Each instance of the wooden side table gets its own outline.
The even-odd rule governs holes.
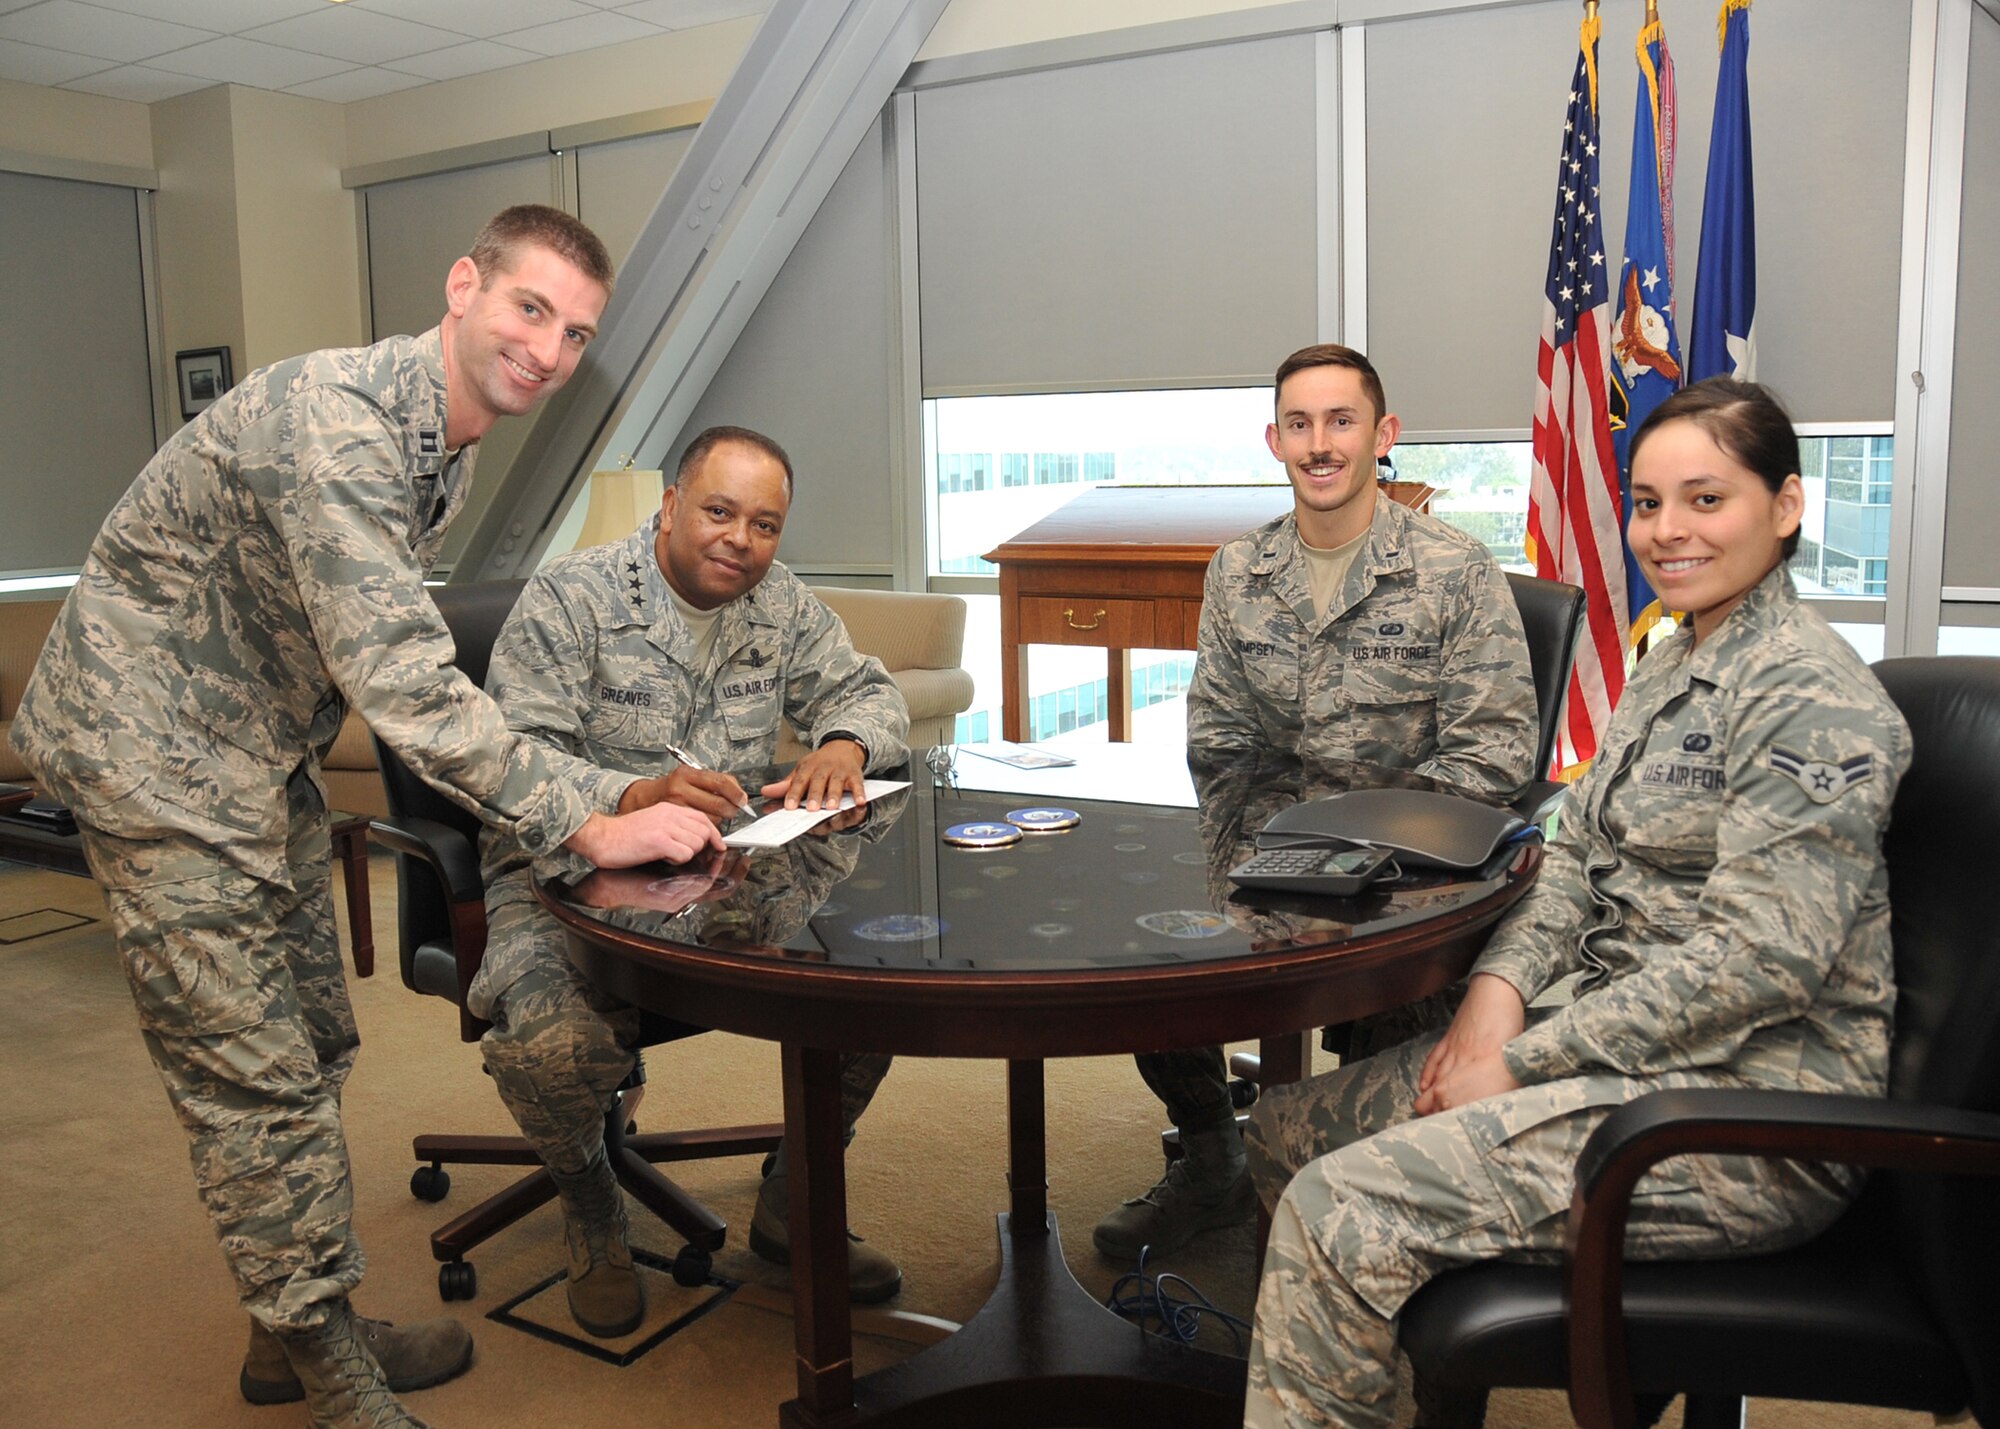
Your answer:
[[[1195,650],[1205,570],[1218,546],[1292,509],[1290,486],[1274,486],[1098,487],[1083,494],[984,555],[1000,570],[1003,738],[1017,742],[1026,738],[1027,646],[1037,644],[1102,647],[1107,651],[1107,699],[1112,740],[1131,739],[1130,652],[1133,648]],[[1389,497],[1422,512],[1435,490],[1416,481],[1383,484]]]
[[[357,977],[370,977],[375,969],[367,856],[368,816],[333,811],[330,832],[333,859],[342,873],[351,929],[352,950]],[[0,858],[88,878],[91,874],[77,833],[63,834],[16,820],[0,821]],[[33,789],[0,785],[0,818],[34,796]]]

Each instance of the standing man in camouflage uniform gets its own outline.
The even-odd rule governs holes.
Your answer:
[[[1274,420],[1265,437],[1294,489],[1295,511],[1220,547],[1208,568],[1188,712],[1188,749],[1203,757],[1258,749],[1296,758],[1323,775],[1359,766],[1413,773],[1487,802],[1506,803],[1531,780],[1538,719],[1528,655],[1517,608],[1493,556],[1473,537],[1380,496],[1376,468],[1401,431],[1372,364],[1354,349],[1326,343],[1295,352],[1276,371]],[[1129,1261],[1145,1246],[1166,1254],[1201,1231],[1246,1220],[1254,1204],[1220,1048],[1141,1054],[1137,1066],[1178,1127],[1184,1153],[1153,1188],[1110,1213],[1095,1228],[1094,1243],[1107,1256]],[[1442,1002],[1396,1019],[1406,1029],[1445,1017]]]
[[[862,799],[864,771],[893,767],[907,759],[908,712],[880,661],[856,652],[838,618],[774,558],[792,497],[791,461],[772,439],[742,428],[716,426],[689,444],[657,516],[626,539],[559,558],[532,578],[493,649],[487,685],[514,730],[602,768],[588,793],[594,808],[611,809],[633,793],[673,800],[727,821],[746,804],[737,776],[772,764],[782,722],[788,719],[811,749],[787,778],[762,790],[792,806],[837,808],[844,793]],[[498,827],[482,840],[489,928],[488,954],[471,989],[471,1010],[494,1023],[482,1044],[496,1087],[559,1187],[571,1262],[567,1290],[571,1314],[586,1331],[606,1338],[631,1332],[643,1319],[644,1295],[632,1262],[622,1197],[603,1145],[603,1119],[637,1060],[639,1012],[599,991],[568,959],[562,929],[534,898],[530,871],[539,850]],[[788,1262],[783,1152],[757,1198],[748,1243],[766,1259]],[[888,1256],[854,1239],[850,1242],[850,1293],[864,1303],[888,1299],[900,1287],[900,1271]],[[888,1056],[851,1055],[845,1061],[843,1102],[848,1134],[889,1066]]]
[[[1395,1399],[1396,1316],[1411,1294],[1446,1268],[1500,1256],[1548,1260],[1560,1255],[1579,1150],[1611,1109],[1652,1089],[1738,1085],[1878,1096],[1885,1092],[1895,991],[1882,834],[1912,749],[1907,724],[1854,651],[1798,599],[1787,571],[1803,507],[1796,440],[1783,410],[1756,385],[1717,378],[1682,391],[1656,409],[1633,441],[1631,548],[1669,607],[1688,612],[1679,632],[1638,666],[1531,890],[1493,935],[1450,1028],[1318,1078],[1268,1090],[1253,1113],[1249,1141],[1254,1183],[1274,1218],[1257,1310],[1246,1410],[1248,1426],[1376,1426],[1390,1423]],[[1693,1258],[1772,1251],[1809,1239],[1837,1217],[1861,1182],[1855,1167],[1705,1155],[1662,1162],[1638,1184],[1625,1246],[1633,1258]],[[1571,999],[1525,1010],[1563,977],[1583,973]]]
[[[255,1403],[307,1398],[315,1425],[416,1425],[393,1394],[455,1376],[471,1361],[471,1338],[450,1319],[400,1329],[354,1317],[348,1302],[365,1263],[350,1226],[352,1191],[339,1097],[358,1045],[331,910],[329,826],[319,766],[350,704],[415,769],[538,853],[564,848],[606,867],[689,854],[720,840],[707,818],[672,804],[610,819],[587,799],[590,770],[512,733],[490,700],[451,668],[452,642],[421,582],[467,494],[478,439],[504,414],[524,414],[571,375],[608,299],[613,275],[601,242],[567,214],[531,205],[500,213],[448,273],[446,318],[427,334],[292,359],[252,374],[169,440],[107,517],[39,660],[14,726],[15,745],[44,788],[74,810],[136,1001],[145,1042],[190,1139],[196,1179],[253,1326],[241,1389]]]

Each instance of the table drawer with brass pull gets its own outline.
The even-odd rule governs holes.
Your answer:
[[[1150,647],[1156,637],[1153,602],[1080,596],[1076,597],[1031,597],[1020,600],[1020,639],[1025,643],[1081,645],[1121,648]]]

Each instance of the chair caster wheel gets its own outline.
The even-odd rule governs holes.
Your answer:
[[[710,1252],[693,1245],[686,1245],[676,1256],[671,1269],[672,1276],[676,1283],[686,1288],[696,1288],[707,1284],[712,1268],[712,1258]]]
[[[438,1275],[438,1286],[441,1299],[447,1302],[460,1299],[471,1300],[477,1292],[477,1272],[471,1264],[461,1261],[440,1264]]]
[[[765,1154],[762,1160],[760,1168],[760,1179],[768,1179],[772,1173],[777,1159],[777,1153],[773,1151]]]
[[[413,1172],[410,1183],[411,1194],[417,1199],[433,1203],[443,1200],[449,1192],[451,1181],[450,1175],[439,1166],[420,1166]]]

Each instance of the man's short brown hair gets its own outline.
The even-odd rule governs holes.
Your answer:
[[[1363,388],[1374,406],[1374,418],[1378,423],[1388,412],[1383,386],[1376,370],[1364,354],[1345,345],[1326,343],[1308,346],[1293,353],[1278,367],[1274,381],[1274,407],[1281,395],[1284,382],[1296,372],[1314,367],[1333,366],[1348,368],[1360,374]]]
[[[496,274],[514,267],[524,246],[546,247],[603,288],[608,296],[614,289],[615,269],[603,242],[581,220],[561,210],[542,204],[521,204],[503,210],[488,221],[476,237],[469,254],[480,275],[482,287],[491,282]]]

